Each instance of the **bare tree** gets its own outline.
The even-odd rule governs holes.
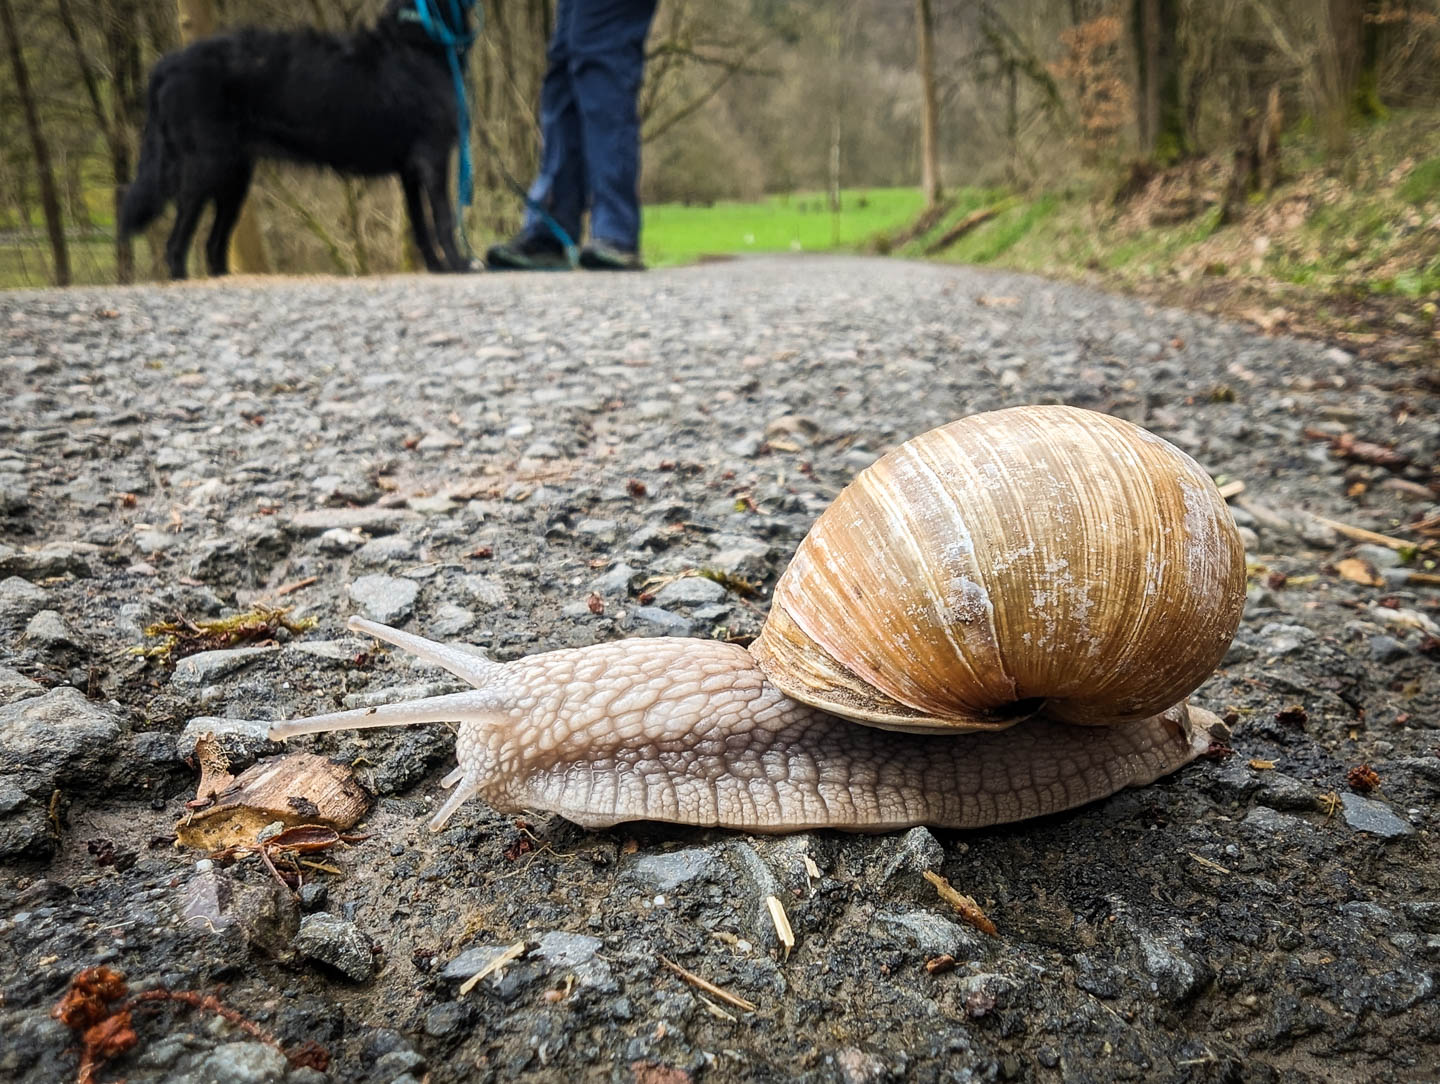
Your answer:
[[[1182,62],[1179,29],[1180,0],[1132,0],[1131,25],[1137,61],[1137,117],[1141,151],[1159,165],[1168,165],[1193,154],[1182,96]]]
[[[0,0],[0,29],[4,30],[11,67],[31,144],[40,191],[43,211],[52,252],[54,281],[57,286],[68,286],[72,278],[58,191],[49,147],[43,131],[10,0]]]
[[[131,143],[130,122],[138,92],[138,40],[134,5],[128,0],[103,0],[97,13],[104,33],[107,57],[110,65],[108,96],[101,83],[106,73],[99,70],[75,16],[72,0],[58,0],[58,13],[73,49],[95,120],[107,145],[113,182],[113,201],[117,222],[125,191],[131,179]],[[116,230],[116,278],[123,284],[134,280],[133,242]]]
[[[921,123],[921,186],[927,208],[936,207],[942,196],[939,168],[937,135],[938,111],[934,65],[934,25],[931,0],[916,0],[917,63],[921,85],[922,104]]]

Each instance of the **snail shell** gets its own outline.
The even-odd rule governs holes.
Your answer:
[[[1001,728],[1042,709],[1052,718],[1083,724],[1118,722],[1152,716],[1181,701],[1216,668],[1237,628],[1244,602],[1245,550],[1227,507],[1208,474],[1179,449],[1134,424],[1096,412],[1063,406],[1031,406],[973,415],[915,437],[862,472],[818,519],[775,588],[770,616],[752,652],[770,680],[787,695],[816,707],[887,728],[932,731]]]

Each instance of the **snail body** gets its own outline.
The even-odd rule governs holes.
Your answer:
[[[1069,407],[1023,407],[964,418],[911,440],[863,471],[816,522],[777,585],[765,628],[749,650],[705,639],[632,639],[496,662],[462,646],[441,644],[355,617],[349,625],[441,665],[475,687],[462,693],[277,723],[270,736],[406,723],[457,722],[457,767],[444,782],[454,790],[430,824],[437,829],[472,795],[503,811],[545,808],[591,828],[640,819],[777,832],[826,827],[872,832],[919,824],[966,829],[1060,811],[1169,774],[1224,734],[1219,719],[1185,700],[1218,664],[1237,626],[1244,598],[1244,549],[1223,500],[1204,470],[1172,445],[1125,421]]]

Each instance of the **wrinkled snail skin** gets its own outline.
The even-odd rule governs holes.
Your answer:
[[[642,819],[775,832],[824,827],[873,832],[915,825],[976,828],[1065,810],[1171,773],[1225,735],[1222,723],[1185,700],[1219,664],[1240,620],[1245,588],[1244,549],[1230,513],[1207,473],[1179,449],[1129,422],[1077,408],[1036,405],[974,415],[915,437],[859,474],[815,523],[777,583],[766,623],[749,649],[706,640],[638,638],[502,662],[357,618],[349,625],[445,667],[475,688],[449,696],[298,720],[271,727],[274,738],[334,729],[428,722],[457,722],[457,767],[444,782],[455,789],[431,824],[438,828],[471,795],[502,811],[549,809],[589,828]]]
[[[274,739],[337,729],[458,720],[457,768],[444,782],[455,789],[430,824],[437,831],[466,799],[477,796],[499,812],[547,809],[590,829],[643,819],[771,833],[821,828],[876,832],[922,824],[952,828],[977,828],[1066,810],[1169,774],[1209,747],[1218,720],[1208,712],[1182,703],[1157,716],[1111,727],[1086,727],[1035,718],[1006,730],[952,735],[916,735],[863,726],[790,699],[773,687],[745,649],[715,641],[677,638],[628,640],[546,653],[504,663],[355,617],[350,627],[406,649],[477,685],[471,691],[277,724],[270,732]]]

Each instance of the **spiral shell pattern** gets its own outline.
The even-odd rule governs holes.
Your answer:
[[[1178,448],[1132,423],[1093,411],[1063,406],[1028,406],[969,416],[910,440],[862,472],[815,523],[775,589],[770,618],[751,651],[771,682],[795,700],[875,725],[906,730],[1000,729],[1042,709],[1051,718],[1091,725],[1153,716],[1180,702],[1215,670],[1238,626],[1244,599],[1245,550],[1228,509],[1207,472]]]

